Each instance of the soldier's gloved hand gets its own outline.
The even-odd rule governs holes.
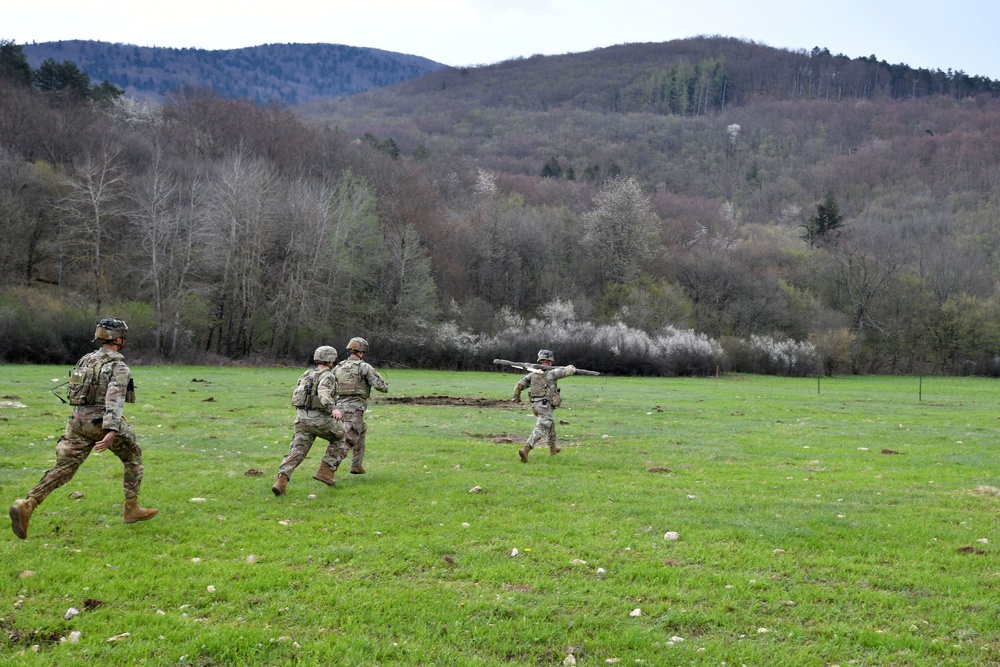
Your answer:
[[[576,367],[572,365],[568,365],[564,367],[568,372],[569,375],[572,375],[576,373]]]

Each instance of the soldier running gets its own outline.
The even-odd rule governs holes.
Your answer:
[[[101,342],[101,347],[81,358],[70,374],[68,402],[75,407],[64,432],[56,444],[56,462],[24,499],[17,500],[9,509],[13,532],[19,539],[26,539],[30,519],[34,511],[50,493],[70,480],[91,452],[100,452],[108,449],[120,459],[124,467],[123,484],[125,500],[123,522],[129,524],[153,518],[159,510],[139,507],[138,497],[143,476],[142,454],[135,430],[127,423],[123,414],[124,404],[136,402],[130,370],[121,353],[128,327],[124,320],[117,318],[103,318],[97,324],[94,342]]]
[[[287,484],[293,472],[305,459],[317,437],[325,439],[329,443],[316,473],[313,478],[330,486],[335,485],[334,473],[348,453],[341,411],[335,405],[337,382],[332,370],[337,357],[337,350],[330,346],[320,346],[314,351],[313,359],[315,366],[307,370],[300,376],[292,395],[292,405],[298,409],[289,451],[280,464],[276,481],[271,490],[278,497],[286,495]]]
[[[363,338],[356,337],[351,339],[347,345],[351,355],[335,367],[333,371],[337,378],[337,405],[343,413],[347,431],[346,440],[352,451],[351,474],[366,474],[362,465],[365,452],[367,426],[364,417],[367,407],[367,402],[372,388],[384,393],[388,391],[388,384],[375,369],[363,359],[369,348],[368,342]]]

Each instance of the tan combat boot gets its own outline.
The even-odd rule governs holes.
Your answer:
[[[549,448],[550,448],[550,455],[554,456],[554,455],[558,454],[561,450],[561,448],[555,444],[551,444]]]
[[[527,463],[529,454],[531,450],[531,446],[526,444],[518,453],[522,462],[523,463]]]
[[[360,465],[352,465],[350,469],[350,474],[365,474],[366,472],[364,468]]]
[[[9,508],[9,515],[11,519],[13,532],[19,539],[26,539],[30,517],[39,504],[32,496],[26,499],[22,500],[18,500]]]
[[[149,519],[156,515],[158,510],[154,508],[143,508],[138,506],[138,498],[131,498],[125,500],[123,520],[125,524],[130,524]]]
[[[288,481],[288,477],[283,474],[278,473],[277,480],[272,487],[272,491],[275,496],[282,496],[286,495],[286,486]]]
[[[325,462],[321,462],[318,470],[312,478],[330,486],[334,486],[336,483],[334,477],[335,470]]]

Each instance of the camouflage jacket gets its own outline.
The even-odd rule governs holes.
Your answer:
[[[332,371],[328,369],[310,368],[301,375],[293,391],[292,402],[294,407],[307,410],[318,410],[330,414],[336,406],[335,398],[337,387],[337,381]]]
[[[378,372],[369,364],[354,357],[350,357],[334,367],[333,372],[337,379],[337,407],[343,411],[364,410],[372,388],[384,393],[388,391],[388,385]]]
[[[70,374],[70,402],[80,408],[91,406],[103,406],[102,429],[120,431],[125,402],[135,402],[134,390],[130,370],[120,353],[103,347],[82,357]]]
[[[557,380],[573,375],[566,367],[557,367],[552,370],[528,373],[516,384],[512,397],[513,399],[520,400],[523,391],[529,388],[529,397],[533,401],[548,399],[552,407],[558,407],[561,403],[560,391],[557,384]]]

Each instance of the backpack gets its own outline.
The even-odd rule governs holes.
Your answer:
[[[292,406],[301,409],[324,409],[322,403],[317,395],[319,383],[322,375],[317,369],[310,369],[303,373],[300,377],[292,395]]]
[[[80,359],[78,363],[70,372],[68,386],[68,403],[76,406],[85,405],[92,405],[97,403],[97,395],[100,382],[100,371],[107,359],[104,354],[89,354]]]

